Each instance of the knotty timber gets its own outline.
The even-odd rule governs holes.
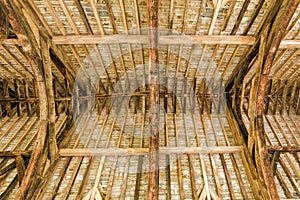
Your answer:
[[[149,79],[149,100],[150,133],[149,159],[149,173],[148,182],[147,199],[158,200],[159,194],[159,140],[159,82],[158,49],[158,0],[147,0],[148,25],[149,29],[148,31],[149,43]]]

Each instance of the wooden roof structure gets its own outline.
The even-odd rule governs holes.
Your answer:
[[[300,199],[300,11],[299,0],[94,0],[0,0],[0,199],[202,199]]]

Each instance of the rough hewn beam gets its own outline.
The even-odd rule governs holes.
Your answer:
[[[275,181],[273,177],[273,173],[270,164],[268,153],[268,149],[266,145],[266,135],[265,135],[263,118],[264,110],[264,101],[268,82],[268,78],[273,62],[281,41],[285,34],[288,25],[293,15],[299,4],[299,0],[284,0],[277,14],[273,24],[271,27],[270,31],[267,35],[266,45],[266,49],[264,57],[264,62],[261,67],[262,69],[258,87],[256,105],[256,113],[255,111],[256,119],[256,140],[257,138],[256,147],[256,159],[257,165],[264,181],[267,187],[270,199],[279,199],[279,196],[276,187]],[[280,0],[276,3],[280,4]]]
[[[268,148],[268,152],[276,152],[293,153],[300,152],[300,146],[269,146]]]
[[[17,1],[4,0],[0,0],[1,5],[6,11],[10,20],[11,25],[18,37],[18,39],[24,50],[28,61],[31,66],[34,73],[35,78],[37,82],[38,90],[40,101],[39,100],[40,116],[40,124],[34,149],[26,171],[20,187],[17,194],[16,199],[26,199],[26,196],[29,189],[34,180],[34,175],[37,171],[38,165],[42,166],[45,164],[38,161],[43,151],[45,145],[45,141],[48,122],[48,108],[46,88],[43,72],[42,60],[39,53],[38,46],[37,42],[33,33],[29,25],[25,19],[24,21],[24,16],[21,11],[19,6],[17,6]]]
[[[57,149],[55,125],[56,118],[55,105],[54,93],[53,86],[53,79],[51,62],[50,51],[50,46],[48,42],[42,39],[41,42],[43,66],[44,67],[45,79],[46,89],[48,100],[48,105],[49,119],[48,117],[49,123],[48,129],[49,145],[49,153],[51,162],[53,162],[58,154],[58,149]]]
[[[158,54],[158,0],[147,0],[148,19],[148,23],[149,31],[148,29],[149,43],[149,79],[149,96],[150,100],[149,105],[150,129],[150,135],[149,158],[149,169],[148,184],[147,199],[152,200],[158,200],[159,194],[159,140],[159,77]]]

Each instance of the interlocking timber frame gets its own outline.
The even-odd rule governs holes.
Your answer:
[[[298,0],[293,1],[276,1],[272,2],[271,9],[272,10],[266,19],[265,24],[260,31],[260,36],[252,47],[247,52],[243,60],[238,64],[237,72],[233,73],[227,84],[227,91],[233,88],[234,92],[232,103],[236,117],[244,134],[244,138],[248,143],[248,147],[254,155],[256,163],[259,168],[260,176],[264,181],[268,189],[269,195],[271,199],[279,199],[279,198],[268,155],[268,151],[266,143],[266,136],[264,130],[264,125],[263,118],[264,112],[265,98],[268,81],[268,77],[277,51],[285,33],[285,29],[287,28],[292,17],[299,4]],[[251,127],[249,135],[242,120],[242,103],[243,99],[241,94],[244,86],[243,81],[245,75],[251,70],[251,62],[257,62],[258,67],[257,72],[258,83],[253,82],[251,96],[250,98],[251,102],[250,108],[254,111],[249,113]],[[256,61],[252,60],[257,56]],[[256,77],[254,76],[253,80],[255,81]],[[251,98],[253,94],[255,97]]]
[[[140,34],[140,19],[137,1],[133,1],[138,31],[137,35],[129,35],[124,1],[119,1],[125,35],[117,36],[106,35],[104,26],[95,1],[90,1],[100,35],[95,35],[86,15],[84,8],[79,0],[75,1],[81,19],[89,35],[81,35],[64,1],[59,0],[59,4],[66,15],[66,19],[71,25],[71,29],[76,35],[68,35],[67,31],[49,0],[45,0],[45,4],[62,35],[55,35],[32,0],[17,1],[1,0],[1,6],[7,16],[5,22],[5,34],[1,29],[1,35],[8,35],[9,21],[18,39],[1,39],[1,49],[7,54],[10,59],[15,60],[20,69],[13,66],[5,56],[0,56],[5,64],[0,66],[7,73],[3,78],[3,93],[1,110],[3,115],[11,116],[14,112],[12,105],[16,103],[16,111],[19,116],[22,109],[21,103],[25,103],[28,117],[33,113],[32,106],[39,111],[40,125],[35,148],[32,152],[26,171],[27,160],[22,160],[21,152],[0,152],[1,156],[14,156],[21,184],[17,197],[21,199],[34,195],[35,185],[41,184],[41,178],[48,167],[53,170],[58,155],[57,132],[55,125],[55,120],[58,113],[59,102],[64,101],[67,112],[72,112],[67,104],[70,100],[68,88],[73,86],[75,74],[75,68],[63,48],[69,48],[74,55],[79,66],[83,66],[82,53],[88,56],[87,60],[95,72],[96,67],[89,55],[91,50],[87,45],[92,47],[101,61],[101,65],[105,72],[107,82],[103,83],[99,80],[99,87],[103,93],[97,95],[99,114],[103,111],[102,106],[106,106],[106,112],[105,124],[112,104],[107,102],[111,96],[112,82],[119,79],[121,73],[127,74],[127,70],[122,52],[121,42],[127,43],[130,52],[133,44],[150,44],[149,52],[150,68],[150,84],[148,94],[145,87],[135,95],[137,103],[141,97],[145,108],[145,98],[150,97],[150,115],[151,127],[150,148],[144,148],[142,139],[139,148],[130,149],[121,152],[116,148],[109,148],[108,141],[106,146],[111,152],[107,154],[100,149],[96,149],[92,154],[97,155],[101,154],[103,160],[110,155],[139,155],[139,169],[143,160],[143,154],[150,152],[150,169],[147,195],[149,199],[158,199],[158,143],[159,96],[164,95],[166,111],[168,96],[173,95],[173,107],[176,114],[176,95],[167,92],[161,93],[158,84],[158,44],[167,44],[169,49],[172,44],[180,44],[176,69],[176,76],[180,70],[181,56],[184,52],[183,41],[190,45],[204,44],[198,65],[194,74],[190,74],[190,63],[185,72],[185,77],[194,76],[194,90],[199,90],[194,101],[199,101],[201,115],[210,111],[214,103],[212,93],[208,93],[208,84],[205,79],[196,80],[205,58],[204,52],[208,51],[209,45],[215,44],[205,75],[209,73],[213,62],[221,45],[226,45],[216,70],[220,68],[231,45],[237,45],[223,71],[222,78],[231,73],[229,69],[242,46],[247,46],[245,53],[226,83],[228,98],[232,100],[232,108],[249,150],[254,158],[261,180],[266,186],[270,199],[279,199],[272,174],[278,161],[288,171],[280,157],[281,152],[299,152],[299,147],[273,147],[267,148],[264,128],[263,115],[272,111],[274,115],[279,110],[282,115],[286,112],[300,114],[300,94],[297,80],[299,69],[294,70],[293,75],[276,68],[274,74],[275,80],[272,82],[268,80],[272,68],[287,64],[292,69],[296,62],[291,62],[298,50],[288,53],[288,48],[299,48],[299,41],[294,38],[285,40],[285,32],[288,28],[292,29],[296,26],[299,19],[289,26],[290,21],[298,6],[300,0],[281,0],[273,1],[267,14],[254,36],[246,35],[263,6],[264,0],[260,1],[242,37],[235,35],[250,4],[250,0],[245,1],[233,27],[230,35],[213,36],[213,30],[217,22],[217,18],[221,8],[222,1],[212,1],[215,6],[207,35],[203,36],[166,35],[158,38],[158,0],[148,0],[148,22],[150,27],[148,36]],[[190,154],[230,152],[230,158],[234,164],[234,170],[239,174],[232,152],[241,151],[241,146],[227,148],[219,147],[210,151],[199,147],[189,147],[181,151],[188,154],[188,164],[192,166]],[[21,43],[24,55],[32,68],[32,72],[25,67],[4,45],[15,45]],[[107,51],[113,73],[107,71],[100,52],[95,44],[106,42],[105,48]],[[195,187],[195,180],[191,179],[193,197],[204,198],[214,194],[208,186],[206,181],[205,190],[199,192]],[[109,20],[113,28],[113,33],[117,34],[117,24],[109,1],[105,1]],[[72,156],[83,156],[87,154],[84,149],[77,151],[62,148],[59,155]],[[244,98],[248,98],[248,113],[250,124],[250,129],[245,126],[242,115],[245,104]],[[183,79],[182,88],[183,112],[186,112],[187,97],[186,84],[187,80]],[[228,170],[222,153],[221,158],[230,191],[233,191]],[[121,67],[115,64],[114,53],[109,45],[116,43]],[[170,29],[173,25],[176,2],[172,0],[170,7]],[[175,151],[181,152],[180,148],[164,147],[159,150],[167,156]],[[100,173],[98,174],[91,197],[97,196]],[[37,87],[37,93],[31,98],[29,94],[28,84]],[[225,30],[231,15],[227,15],[221,31]],[[140,185],[141,175],[136,174],[136,186]],[[297,82],[279,80],[290,76]],[[11,97],[9,91],[10,87],[15,89],[15,96]],[[183,18],[187,17],[187,3],[185,3]],[[284,56],[289,54],[284,63],[280,63],[280,58]],[[278,60],[274,60],[277,51],[282,50]],[[233,10],[237,1],[232,1],[229,10]],[[181,85],[177,84],[176,77],[174,87],[176,92]],[[178,156],[178,168],[181,168],[181,156]],[[133,55],[130,53],[131,64],[134,70]],[[20,88],[26,92],[22,98],[19,92]],[[33,81],[25,82],[25,76],[29,76]],[[109,179],[111,185],[114,178],[114,171]],[[65,92],[64,98],[59,98],[57,94]],[[274,155],[270,163],[268,151]],[[292,196],[287,189],[283,188],[287,196]],[[243,196],[247,196],[244,188],[241,188]],[[97,172],[101,172],[104,166],[100,165]],[[274,84],[278,84],[277,90],[272,89]],[[173,120],[177,130],[176,115]],[[182,192],[184,183],[179,181]],[[137,200],[139,191],[135,191],[135,197]],[[83,158],[76,167],[78,171]],[[189,174],[195,173],[191,166]],[[169,65],[171,59],[169,54],[167,61]],[[200,155],[201,165],[205,164]],[[276,171],[278,179],[283,180]],[[238,176],[239,184],[243,180]],[[294,187],[299,191],[293,179]],[[75,179],[76,173],[72,178],[72,183]],[[140,47],[142,57],[144,52]],[[113,129],[112,124],[109,139]],[[69,185],[67,196],[71,189]],[[112,185],[108,186],[111,192]],[[67,166],[71,159],[68,158]],[[36,170],[38,175],[33,175]],[[97,124],[93,124],[93,130]],[[100,190],[100,196],[104,192]],[[80,191],[80,197],[84,196]],[[170,79],[166,78],[167,84]],[[177,175],[182,177],[181,172]],[[14,47],[20,50],[19,46]],[[92,84],[91,87],[98,87]],[[118,117],[117,113],[114,118]]]

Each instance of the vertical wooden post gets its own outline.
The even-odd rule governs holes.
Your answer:
[[[150,70],[149,79],[149,91],[150,101],[149,105],[150,125],[150,131],[149,162],[149,172],[148,183],[147,200],[157,200],[159,192],[159,156],[158,152],[159,146],[158,147],[159,141],[159,77],[158,54],[158,0],[147,0],[148,17],[148,21],[149,29],[148,33],[150,41],[149,54],[149,72]]]
[[[51,62],[50,53],[50,48],[49,43],[45,40],[42,39],[41,43],[42,51],[42,56],[44,68],[45,78],[46,87],[48,99],[48,109],[49,117],[48,115],[49,121],[48,131],[49,137],[49,153],[51,162],[53,162],[56,158],[58,154],[55,126],[56,117],[55,102],[54,96],[55,94],[53,88],[53,79]]]

